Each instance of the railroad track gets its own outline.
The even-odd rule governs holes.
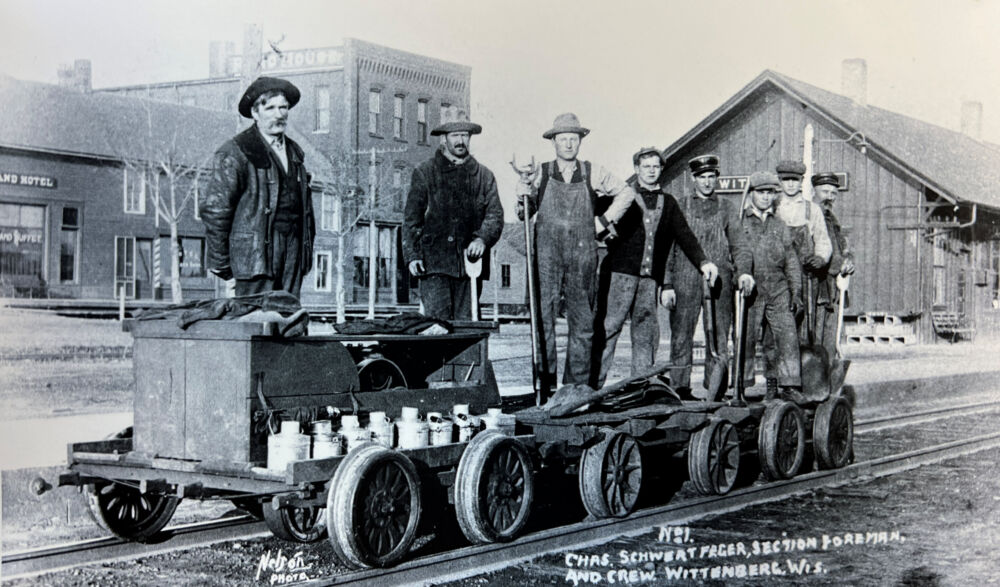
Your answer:
[[[915,450],[897,455],[854,464],[841,469],[800,475],[790,480],[737,490],[725,496],[704,498],[639,511],[628,518],[585,522],[538,532],[510,543],[471,547],[409,561],[391,569],[370,570],[319,580],[310,584],[324,585],[357,582],[364,584],[410,584],[448,581],[509,566],[545,553],[606,542],[608,536],[642,532],[652,526],[676,524],[702,517],[735,510],[818,488],[848,483],[858,478],[887,476],[917,467],[1000,446],[1000,433]],[[3,579],[28,577],[86,565],[144,557],[231,540],[270,536],[264,524],[244,515],[225,519],[167,527],[162,541],[152,544],[138,544],[114,537],[82,541],[35,549],[5,553],[1,559]],[[885,429],[919,424],[949,418],[1000,411],[999,401],[941,407],[855,421],[855,434],[867,434]]]

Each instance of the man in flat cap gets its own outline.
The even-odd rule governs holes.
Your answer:
[[[741,229],[753,259],[753,276],[756,285],[748,298],[748,316],[744,370],[745,386],[754,385],[754,363],[756,344],[761,335],[762,325],[769,327],[775,343],[775,351],[766,357],[776,371],[779,388],[768,387],[765,399],[770,400],[780,393],[782,398],[802,404],[805,400],[801,393],[799,342],[797,337],[794,314],[802,303],[802,284],[800,263],[792,247],[792,239],[788,227],[775,216],[773,204],[779,188],[779,176],[770,172],[756,172],[749,177],[749,202],[741,218]]]
[[[481,126],[470,122],[465,112],[453,107],[446,111],[445,120],[431,131],[432,136],[441,136],[441,145],[430,159],[414,169],[410,189],[405,206],[402,239],[403,251],[410,273],[420,279],[420,293],[426,316],[443,320],[471,320],[472,299],[465,268],[465,258],[473,262],[483,257],[483,268],[479,281],[489,278],[488,251],[499,239],[503,226],[503,213],[493,173],[473,157],[469,150],[471,136],[482,132]]]
[[[645,147],[634,154],[632,159],[636,175],[627,183],[639,195],[616,224],[618,237],[608,242],[606,255],[601,265],[598,304],[597,333],[595,337],[594,360],[600,359],[596,387],[603,386],[612,363],[616,344],[626,318],[631,320],[631,372],[633,376],[647,370],[653,365],[660,336],[656,306],[658,298],[665,303],[664,272],[667,255],[675,244],[698,270],[698,279],[714,282],[719,270],[706,256],[680,210],[674,197],[661,187],[662,155],[655,147]],[[697,286],[701,292],[700,280]]]
[[[248,86],[238,104],[238,111],[244,118],[253,118],[254,124],[223,144],[215,153],[213,170],[207,189],[200,203],[200,215],[206,227],[207,265],[213,273],[226,280],[235,278],[235,293],[239,296],[278,290],[287,291],[298,297],[303,277],[311,270],[315,226],[308,175],[304,165],[302,148],[285,135],[289,111],[300,99],[300,91],[287,80],[261,76]]]
[[[818,304],[815,327],[816,339],[827,351],[828,357],[835,357],[837,340],[836,339],[837,317],[836,312],[840,294],[836,284],[837,275],[849,275],[855,272],[854,260],[845,235],[833,209],[839,194],[840,183],[837,174],[830,172],[822,172],[814,175],[811,180],[815,197],[818,201],[823,213],[832,248],[831,258],[825,273],[818,277]]]
[[[560,298],[564,297],[568,329],[567,356],[563,376],[563,384],[587,385],[590,379],[592,344],[594,329],[598,238],[614,234],[614,225],[636,197],[633,189],[602,167],[577,158],[581,141],[591,131],[583,126],[575,114],[566,113],[557,116],[551,129],[542,134],[543,138],[551,141],[556,156],[555,160],[543,163],[532,184],[518,183],[518,217],[524,218],[523,199],[528,198],[529,214],[535,214],[537,260],[541,306],[541,332],[547,373],[543,374],[543,386],[553,389],[557,380],[557,361],[555,327]],[[599,214],[601,200],[611,199],[606,211]]]
[[[680,198],[679,206],[709,260],[718,267],[719,278],[710,292],[714,300],[714,316],[704,316],[705,320],[713,320],[716,348],[720,356],[728,362],[728,338],[733,318],[733,289],[734,283],[746,291],[753,289],[752,261],[739,229],[739,217],[738,204],[719,198],[716,191],[719,174],[719,158],[715,155],[707,154],[693,158],[688,163],[694,185],[693,192]],[[693,337],[702,307],[703,293],[699,268],[688,260],[680,258],[675,248],[669,257],[664,282],[665,305],[670,309],[671,341],[671,363],[676,366],[671,372],[671,382],[682,397],[691,398],[690,385]]]

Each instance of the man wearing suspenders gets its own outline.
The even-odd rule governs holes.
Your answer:
[[[590,381],[592,342],[594,331],[597,254],[597,238],[615,234],[614,225],[634,200],[635,191],[602,167],[577,158],[581,141],[591,130],[581,126],[576,114],[564,113],[556,118],[552,128],[543,134],[543,138],[551,140],[557,159],[543,164],[532,185],[522,182],[518,184],[518,218],[525,218],[521,195],[529,196],[529,215],[535,214],[536,249],[541,307],[541,334],[546,373],[542,374],[549,389],[554,389],[557,381],[557,361],[555,327],[560,298],[564,298],[568,330],[567,355],[563,375],[563,384],[587,385]],[[606,211],[598,216],[595,211],[599,199],[613,198]]]
[[[695,235],[690,229],[673,196],[665,192],[659,182],[662,169],[661,153],[654,147],[645,147],[632,156],[636,176],[627,183],[638,193],[635,200],[615,226],[620,236],[608,243],[608,253],[601,265],[601,291],[597,325],[599,332],[595,343],[594,360],[600,359],[596,383],[597,387],[603,386],[612,363],[616,344],[626,318],[630,318],[632,376],[647,370],[653,365],[660,335],[656,306],[658,297],[663,304],[667,299],[666,290],[661,290],[667,256],[675,242],[695,268],[699,268],[699,278],[713,283],[718,273],[716,265],[707,259]],[[697,289],[700,295],[701,287],[699,282]]]
[[[711,291],[714,301],[714,316],[705,318],[714,320],[716,348],[722,357],[728,361],[728,338],[733,320],[733,293],[734,277],[738,276],[738,285],[747,291],[753,289],[752,259],[743,243],[742,232],[738,229],[739,217],[736,204],[718,197],[716,190],[719,173],[719,158],[714,155],[701,155],[690,160],[689,165],[695,186],[693,192],[679,199],[679,207],[709,260],[718,267],[719,277]],[[692,356],[692,341],[702,306],[701,276],[696,265],[678,257],[676,247],[669,257],[665,279],[665,305],[672,310],[670,315],[671,335],[671,362],[676,366],[671,373],[671,381],[681,396],[691,398],[690,384]]]

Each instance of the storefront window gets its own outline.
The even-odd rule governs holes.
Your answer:
[[[78,256],[79,242],[79,227],[78,208],[64,207],[62,213],[62,221],[60,233],[60,247],[59,278],[61,283],[75,283],[77,279],[77,273],[76,264]]]
[[[45,206],[0,203],[0,285],[12,288],[17,295],[19,290],[39,291],[44,285],[43,263],[45,243]]]
[[[314,267],[315,277],[315,290],[320,291],[327,292],[331,291],[331,266],[332,254],[329,252],[317,252],[315,255]]]
[[[180,239],[180,277],[206,277],[206,270],[204,264],[204,239],[200,238],[182,237]]]

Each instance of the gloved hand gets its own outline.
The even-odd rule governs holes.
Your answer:
[[[740,290],[744,296],[748,296],[752,291],[755,286],[755,282],[752,276],[748,274],[741,274],[738,279],[738,286]]]
[[[676,293],[674,289],[670,288],[661,290],[660,295],[660,304],[665,308],[669,310],[673,310],[676,305]]]
[[[805,260],[804,265],[810,269],[817,270],[823,267],[827,262],[823,260],[823,258],[817,255],[811,255]]]
[[[793,315],[793,316],[798,317],[804,308],[803,302],[800,296],[794,295],[790,298],[789,309]]]
[[[424,274],[425,270],[422,260],[415,260],[410,262],[408,267],[411,275],[416,276],[420,276]]]
[[[710,286],[714,284],[718,276],[718,267],[714,263],[710,262],[705,262],[701,267],[701,271],[704,279],[708,282]]]
[[[230,266],[226,266],[226,267],[214,269],[211,269],[211,272],[216,275],[221,279],[225,281],[233,280],[234,275]]]

